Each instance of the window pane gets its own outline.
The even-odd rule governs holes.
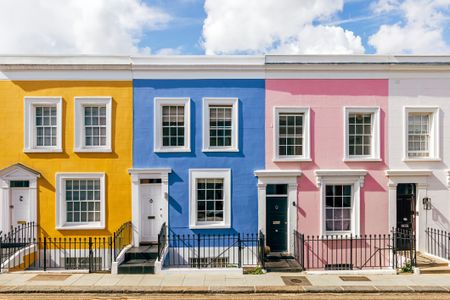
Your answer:
[[[85,142],[85,146],[106,146],[106,140],[107,142],[106,133],[106,119],[105,115],[106,110],[106,106],[84,106],[84,126]]]
[[[432,116],[431,113],[409,113],[408,118],[408,156],[411,157],[417,157],[417,158],[430,156],[430,151],[429,146],[431,137],[430,130],[431,125],[430,124]]]
[[[55,147],[57,139],[56,138],[57,134],[56,113],[56,106],[35,106],[35,120],[36,138],[35,142],[37,147]]]
[[[326,204],[325,219],[325,223],[326,231],[334,232],[349,231],[351,230],[351,193],[352,185],[327,185],[325,188],[325,200]]]
[[[303,145],[304,141],[303,136],[303,122],[304,114],[300,113],[280,113],[278,119],[278,156],[303,156]]]
[[[232,113],[233,105],[209,105],[209,114],[210,122],[209,127],[210,143],[210,147],[232,147]]]
[[[66,222],[87,222],[100,221],[100,192],[95,189],[100,186],[100,179],[91,179],[89,180],[65,180],[65,189],[66,191],[65,196],[67,216]]]
[[[196,185],[197,195],[197,222],[222,222],[224,213],[224,203],[223,178],[213,179],[207,178],[209,179],[197,179]]]
[[[184,109],[184,105],[177,106],[162,106],[162,145],[168,147],[180,147],[184,146]]]
[[[372,120],[373,114],[369,113],[350,113],[348,116],[348,152],[350,156],[368,156],[372,155],[371,151],[372,147]]]

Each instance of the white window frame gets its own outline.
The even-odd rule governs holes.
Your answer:
[[[191,152],[190,141],[190,97],[175,98],[171,98],[155,97],[154,100],[154,152]],[[163,146],[162,137],[162,106],[166,105],[184,105],[184,146],[181,147],[177,146]]]
[[[344,107],[344,162],[361,161],[381,161],[380,148],[381,148],[380,135],[380,107]],[[372,114],[371,122],[372,132],[371,151],[371,155],[349,155],[349,124],[348,119],[350,113]]]
[[[239,123],[238,119],[239,115],[238,98],[222,98],[204,97],[203,100],[202,115],[203,113],[203,147],[202,152],[239,152],[238,140],[239,134]],[[232,146],[214,147],[210,147],[210,121],[209,106],[212,105],[232,105]]]
[[[403,138],[404,150],[404,154],[403,161],[409,162],[430,161],[441,161],[440,152],[440,131],[439,127],[440,117],[440,112],[439,107],[409,106],[411,107],[406,106],[404,109],[403,120],[404,118],[404,131]],[[409,113],[431,113],[430,141],[429,145],[430,147],[429,152],[431,156],[422,158],[418,157],[408,157],[408,117]]]
[[[276,106],[273,113],[273,136],[274,142],[273,161],[276,162],[304,161],[311,161],[310,150],[310,107],[298,107]],[[279,156],[279,117],[280,113],[301,113],[304,115],[303,126],[303,155],[301,156],[291,155],[293,156]]]
[[[38,152],[36,153],[55,152],[62,152],[62,97],[28,97],[28,96],[24,98],[25,109],[24,112],[24,153],[31,153]],[[57,120],[57,125],[56,146],[36,146],[36,128],[35,124],[36,110],[36,106],[56,106],[57,114],[56,116]]]
[[[56,229],[61,230],[78,230],[101,229],[105,229],[106,208],[105,201],[105,173],[56,173]],[[77,179],[84,180],[100,180],[100,216],[101,222],[92,222],[66,223],[66,210],[65,191],[65,187],[64,180],[75,180]]]
[[[231,169],[189,169],[189,217],[189,229],[222,229],[231,227]],[[224,203],[223,207],[224,211],[223,222],[218,222],[206,224],[197,222],[197,206],[196,179],[207,179],[209,178],[218,178],[223,179],[224,183],[223,199]]]
[[[75,128],[74,137],[74,152],[106,152],[104,153],[112,152],[112,97],[106,96],[100,96],[92,97],[75,97],[74,100],[75,105],[74,112],[74,124]],[[86,146],[85,142],[84,117],[84,107],[87,106],[106,106],[106,146]]]
[[[364,185],[365,175],[367,175],[367,170],[342,170],[338,169],[336,170],[316,170],[315,172],[317,184],[320,190],[320,231],[322,235],[360,235],[360,199],[361,189]],[[326,231],[325,221],[326,221],[326,185],[352,185],[351,220],[351,231]]]

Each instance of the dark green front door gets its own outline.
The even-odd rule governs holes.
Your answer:
[[[266,214],[267,212],[266,222],[267,244],[270,248],[271,252],[282,252],[287,251],[287,201],[287,196],[275,196],[267,195],[266,202]]]

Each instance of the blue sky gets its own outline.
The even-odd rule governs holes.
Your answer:
[[[15,0],[0,2],[0,54],[123,54],[128,55],[215,54],[262,54],[266,53],[293,54],[450,54],[450,0],[63,0]]]

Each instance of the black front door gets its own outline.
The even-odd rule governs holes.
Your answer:
[[[287,223],[288,219],[287,212],[288,205],[287,194],[287,185],[268,185],[267,189],[266,208],[266,222],[267,244],[270,248],[271,252],[283,252],[287,251]]]
[[[415,184],[398,184],[397,189],[397,245],[397,249],[402,250],[406,250],[411,248],[411,243],[413,238],[413,234],[415,234],[416,202],[416,189]]]

